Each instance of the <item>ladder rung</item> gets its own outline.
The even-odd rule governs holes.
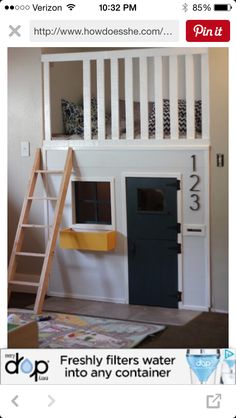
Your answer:
[[[22,224],[21,227],[26,228],[50,228],[52,227],[51,225],[47,225],[31,224]]]
[[[29,199],[27,200],[51,200],[55,201],[59,199],[56,197],[43,197],[31,196],[27,198]]]
[[[16,252],[15,254],[18,256],[25,256],[40,257],[45,257],[45,253],[38,253],[22,252]]]
[[[32,282],[20,281],[16,280],[12,280],[7,283],[11,285],[15,285],[30,286],[39,287],[39,283]]]
[[[64,205],[65,207],[66,196],[71,176],[73,164],[73,150],[69,146],[63,170],[48,170],[42,166],[43,159],[41,150],[37,149],[26,196],[24,200],[11,256],[9,266],[9,272],[8,279],[9,285],[28,286],[35,288],[37,293],[34,308],[34,312],[38,314],[42,311],[45,297],[48,286],[57,239],[59,231],[59,226],[62,220]],[[44,253],[36,252],[26,252],[28,248],[24,249],[23,244],[24,233],[26,228],[50,228],[48,240]],[[29,223],[29,213],[32,205],[32,201],[40,201],[44,202],[51,201],[55,201],[53,226]],[[15,273],[19,256],[42,258],[42,263],[40,276],[38,282],[35,282],[33,277],[29,278],[30,281],[20,281]],[[61,175],[61,181],[60,190],[58,196],[53,197],[49,196],[54,193],[48,190],[45,183],[47,174],[57,174]],[[40,192],[36,187],[40,175],[42,175],[44,191]],[[12,286],[9,286],[9,297],[12,289]]]
[[[35,170],[35,173],[44,174],[62,174],[65,172],[61,170]]]

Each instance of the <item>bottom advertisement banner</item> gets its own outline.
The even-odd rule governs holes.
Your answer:
[[[154,349],[146,350],[139,349],[131,350],[73,350],[46,349],[16,350],[1,350],[1,384],[5,385],[14,384],[44,384],[156,384],[209,384],[236,385],[235,371],[236,349]]]

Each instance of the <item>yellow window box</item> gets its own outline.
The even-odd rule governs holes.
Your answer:
[[[61,248],[66,249],[82,250],[95,251],[110,251],[115,249],[116,243],[116,231],[81,231],[70,229],[65,229],[60,231],[60,235],[59,244]]]

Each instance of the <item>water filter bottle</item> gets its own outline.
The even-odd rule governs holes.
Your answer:
[[[191,382],[193,384],[216,384],[216,369],[219,363],[220,359],[220,349],[188,349],[186,354],[186,358],[190,368]]]

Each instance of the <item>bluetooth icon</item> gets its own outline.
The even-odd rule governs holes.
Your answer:
[[[185,2],[182,6],[182,10],[185,12],[189,11],[188,10],[188,4],[186,3]]]

